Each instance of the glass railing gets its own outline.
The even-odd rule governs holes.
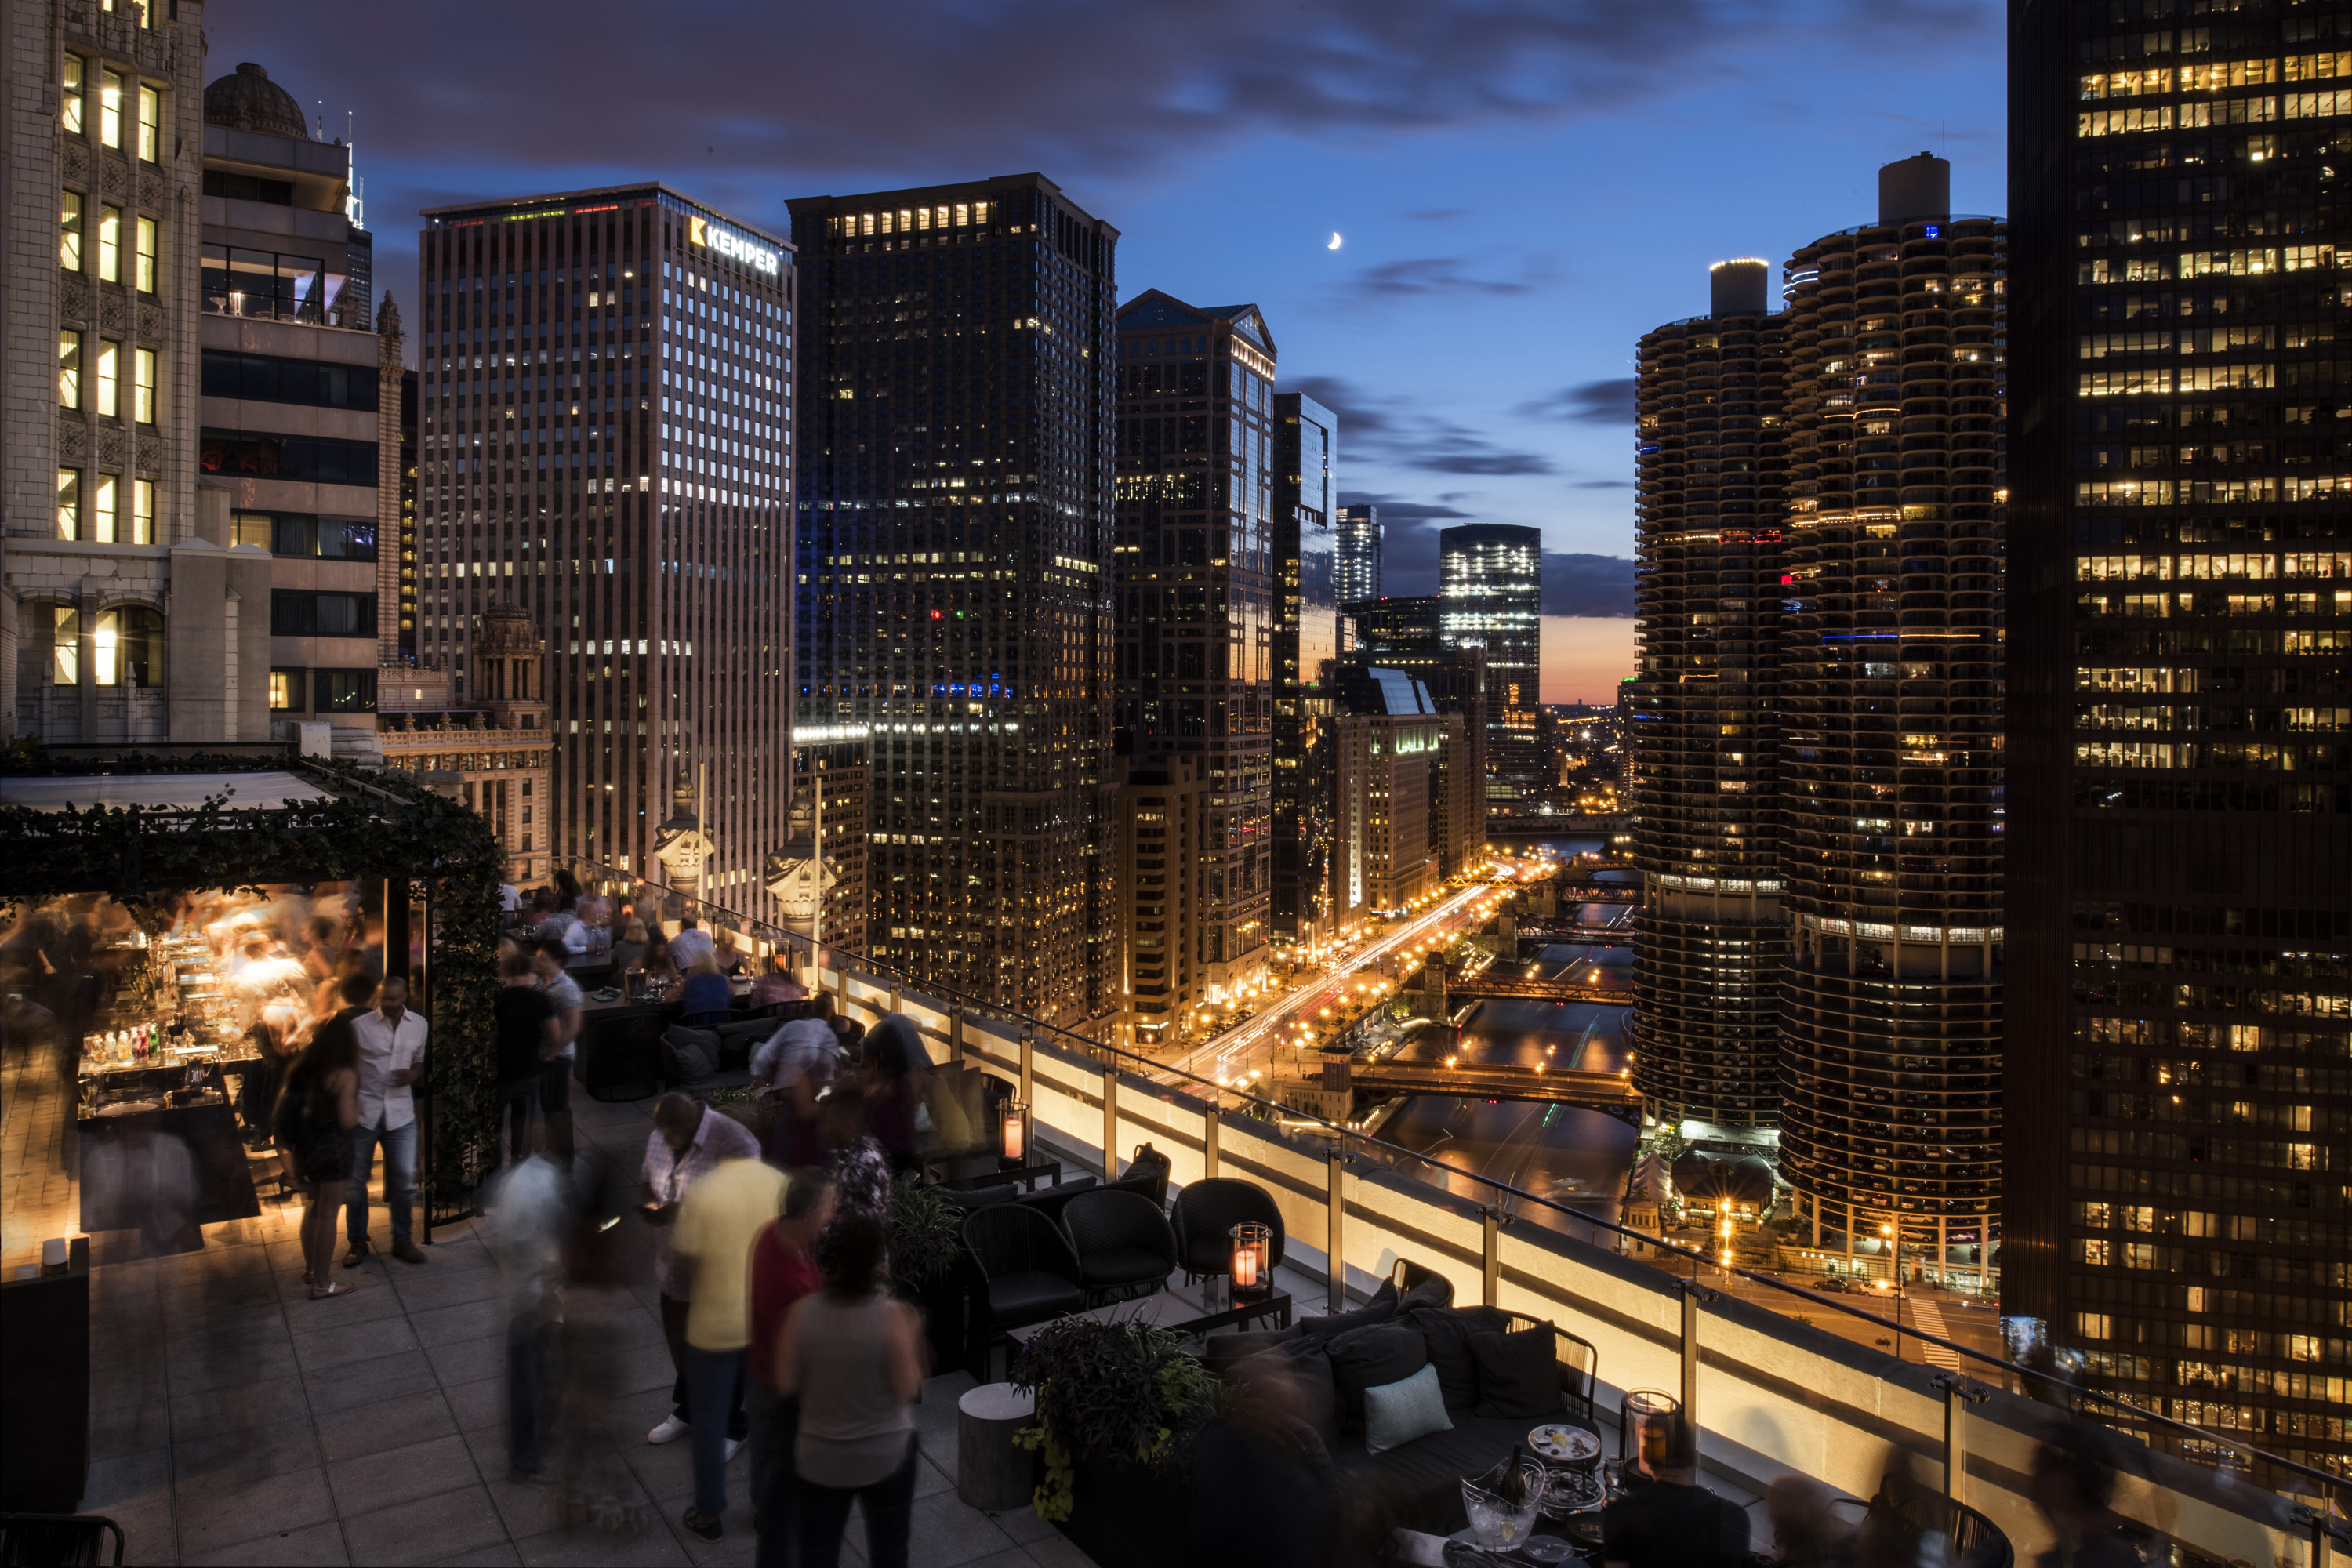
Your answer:
[[[1596,1347],[1599,1406],[1612,1412],[1631,1390],[1670,1390],[1696,1422],[1704,1465],[1756,1490],[1786,1470],[1800,1470],[1859,1499],[1874,1496],[1889,1470],[1905,1470],[1991,1519],[2023,1557],[2049,1547],[2050,1535],[2028,1492],[2040,1444],[2074,1417],[2107,1427],[2119,1476],[2112,1508],[2182,1563],[2324,1565],[2352,1560],[2352,1480],[2260,1450],[2227,1432],[2192,1426],[1819,1292],[1743,1268],[1511,1184],[933,984],[894,967],[600,864],[562,858],[586,889],[729,930],[758,959],[778,955],[847,1008],[908,1016],[932,1042],[935,1058],[1002,1078],[1029,1107],[1035,1129],[1084,1163],[1148,1141],[1171,1159],[1175,1184],[1226,1174],[1256,1182],[1275,1196],[1288,1237],[1286,1265],[1325,1279],[1332,1309],[1375,1288],[1404,1258],[1450,1279],[1456,1297],[1550,1321]],[[1897,1351],[1884,1353],[1705,1284],[1702,1274],[1742,1280],[1806,1311],[1864,1319]]]

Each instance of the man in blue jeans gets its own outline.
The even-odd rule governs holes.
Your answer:
[[[417,1126],[411,1086],[422,1074],[427,1027],[424,1018],[406,1010],[407,988],[404,978],[393,975],[383,982],[375,1009],[352,1017],[350,1024],[359,1047],[359,1121],[352,1131],[353,1156],[347,1206],[347,1268],[357,1267],[370,1252],[368,1178],[377,1145],[383,1151],[385,1198],[392,1212],[393,1256],[406,1263],[421,1264],[427,1260],[412,1237]],[[344,1000],[363,1005],[373,983],[362,975],[344,982]]]

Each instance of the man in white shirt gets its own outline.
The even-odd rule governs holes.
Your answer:
[[[404,978],[394,975],[383,982],[375,1009],[354,1017],[350,1024],[359,1045],[359,1121],[352,1131],[353,1159],[347,1204],[348,1268],[370,1251],[368,1178],[377,1145],[383,1151],[385,1197],[392,1212],[393,1256],[413,1265],[427,1261],[412,1237],[417,1131],[412,1085],[421,1075],[428,1026],[422,1017],[405,1009],[407,989]]]
[[[688,973],[697,958],[702,956],[715,956],[715,944],[709,933],[699,929],[698,919],[689,913],[682,918],[678,932],[670,939],[670,950],[673,961],[681,974]]]
[[[546,1153],[560,1163],[568,1164],[574,1152],[572,1119],[570,1110],[570,1090],[584,1006],[584,994],[565,970],[567,951],[560,941],[539,941],[532,952],[534,966],[555,1010],[557,1053],[545,1066],[541,1081],[540,1109],[547,1127]]]

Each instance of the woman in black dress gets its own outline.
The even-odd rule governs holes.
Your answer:
[[[353,1156],[352,1131],[358,1120],[358,1043],[348,1023],[337,1019],[320,1027],[310,1044],[288,1069],[272,1123],[277,1142],[292,1183],[301,1190],[309,1205],[301,1226],[306,1281],[312,1300],[351,1293],[353,1286],[333,1281],[330,1274],[336,1238],[336,1222],[347,1193]]]

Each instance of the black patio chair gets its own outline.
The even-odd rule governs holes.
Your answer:
[[[1984,1514],[1927,1488],[1896,1471],[1885,1474],[1878,1495],[1870,1502],[1869,1516],[1885,1520],[1906,1545],[1907,1557],[1915,1557],[1927,1534],[1940,1535],[1948,1544],[1942,1550],[1941,1560],[1972,1568],[2010,1568],[2015,1560],[2013,1547],[2004,1532]]]
[[[0,1565],[10,1568],[25,1565],[119,1565],[123,1562],[125,1541],[121,1526],[104,1516],[23,1513],[0,1513]],[[112,1539],[110,1555],[106,1548],[109,1532]]]
[[[1064,1179],[1051,1185],[1024,1192],[1014,1200],[1018,1205],[1041,1215],[1058,1226],[1062,1223],[1063,1211],[1072,1199],[1083,1193],[1094,1190],[1098,1186],[1097,1179],[1090,1174]]]
[[[1079,1258],[1082,1282],[1091,1304],[1154,1294],[1162,1289],[1178,1259],[1175,1237],[1163,1215],[1146,1196],[1127,1191],[1096,1190],[1076,1194],[1063,1211],[1063,1223]]]
[[[971,1318],[972,1342],[967,1363],[980,1373],[992,1373],[991,1351],[1007,1331],[1082,1310],[1085,1304],[1080,1261],[1056,1222],[1018,1203],[1003,1203],[973,1211],[964,1219],[961,1235],[978,1273]]]
[[[1173,1209],[1173,1230],[1178,1247],[1178,1258],[1189,1283],[1199,1278],[1229,1275],[1233,1250],[1231,1227],[1243,1222],[1267,1225],[1273,1236],[1265,1266],[1268,1274],[1283,1261],[1286,1236],[1280,1212],[1271,1194],[1254,1183],[1232,1178],[1207,1178],[1181,1188]]]
[[[614,1016],[590,1015],[584,1025],[576,1055],[575,1074],[591,1098],[607,1102],[646,1099],[658,1091],[663,1070],[660,1035],[665,1025],[657,1014],[650,1010],[633,1010]]]

